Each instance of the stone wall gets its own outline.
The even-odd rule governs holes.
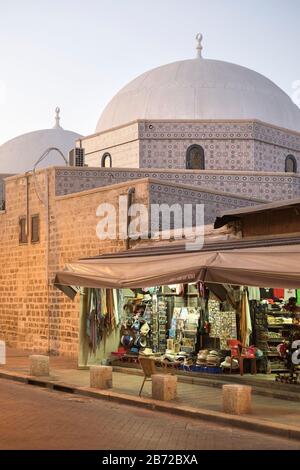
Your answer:
[[[29,350],[76,356],[78,352],[78,334],[79,298],[72,301],[52,286],[55,273],[64,267],[65,263],[76,259],[124,249],[125,241],[100,241],[96,235],[96,226],[99,219],[96,215],[96,209],[101,202],[110,202],[117,207],[119,194],[126,194],[130,183],[116,185],[112,188],[103,188],[60,197],[55,196],[55,169],[39,170],[35,185],[32,176],[28,177],[29,204],[26,208],[26,178],[22,176],[12,178],[6,181],[6,211],[0,213],[0,339],[5,339],[10,346]],[[26,216],[28,211],[29,217],[34,214],[40,214],[40,242],[31,244],[30,235],[27,244],[19,244],[19,216]],[[148,204],[148,181],[140,181],[135,184],[135,201]],[[47,204],[47,179],[48,177],[49,199]]]

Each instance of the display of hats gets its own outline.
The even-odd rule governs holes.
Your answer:
[[[226,356],[225,360],[221,363],[221,367],[226,368],[230,368],[235,369],[239,368],[239,363],[237,359],[233,358],[231,360],[231,357],[230,356]],[[231,362],[232,360],[232,365],[231,366]]]
[[[202,350],[200,351],[199,352],[197,358],[197,362],[198,364],[205,363],[206,363],[208,352],[208,350]]]
[[[144,350],[139,352],[141,353],[139,354],[147,356],[153,355],[153,352],[151,348],[147,348],[143,349]]]
[[[218,365],[220,364],[220,360],[219,353],[217,351],[213,350],[208,353],[207,358],[206,360],[207,364]]]
[[[130,347],[132,345],[133,341],[133,337],[130,335],[123,335],[121,338],[121,344],[125,347]]]
[[[150,294],[145,294],[143,300],[147,302],[152,300],[152,298]]]

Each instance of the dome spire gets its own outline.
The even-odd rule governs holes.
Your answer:
[[[202,51],[203,47],[202,44],[203,36],[199,31],[196,35],[196,58],[202,58]]]
[[[55,109],[55,124],[53,128],[57,128],[62,129],[62,127],[60,125],[60,109],[61,108],[57,107]]]

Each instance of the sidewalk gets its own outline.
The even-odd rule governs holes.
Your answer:
[[[300,433],[300,406],[299,402],[288,400],[290,401],[256,395],[253,395],[252,399],[253,407],[253,412],[247,417],[256,419],[263,423],[269,423],[288,426],[292,428],[298,428]],[[173,401],[167,404],[170,409],[173,403],[174,408],[182,408],[206,411],[208,415],[212,412],[222,413],[222,392],[221,388],[178,382],[178,391],[177,398]],[[50,378],[42,378],[48,382],[59,383],[80,389],[89,389],[89,370],[77,370],[76,360],[62,357],[50,357]],[[129,396],[137,402],[141,401],[138,395],[142,380],[142,375],[137,375],[140,372],[132,373],[113,372],[113,388],[111,392],[117,396]],[[7,364],[0,367],[0,372],[2,376],[6,372],[15,376],[29,376],[29,361],[28,356],[33,353],[12,349],[8,349],[7,354]],[[151,382],[146,382],[144,388],[142,396],[146,399],[145,403],[151,403]],[[105,397],[105,392],[101,395]]]

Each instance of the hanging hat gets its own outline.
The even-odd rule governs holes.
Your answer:
[[[145,302],[146,301],[151,301],[152,299],[151,295],[148,293],[146,294],[145,294],[143,298]]]
[[[145,323],[141,326],[140,331],[141,335],[145,336],[149,333],[150,329],[150,328],[147,322],[143,322]]]
[[[146,338],[142,336],[138,336],[134,343],[135,346],[139,348],[145,348],[147,346],[147,342]]]
[[[121,344],[125,347],[130,347],[133,342],[133,337],[129,335],[123,335],[121,338]]]
[[[138,302],[144,299],[144,295],[140,293],[137,293],[134,299],[133,300],[134,302]]]

